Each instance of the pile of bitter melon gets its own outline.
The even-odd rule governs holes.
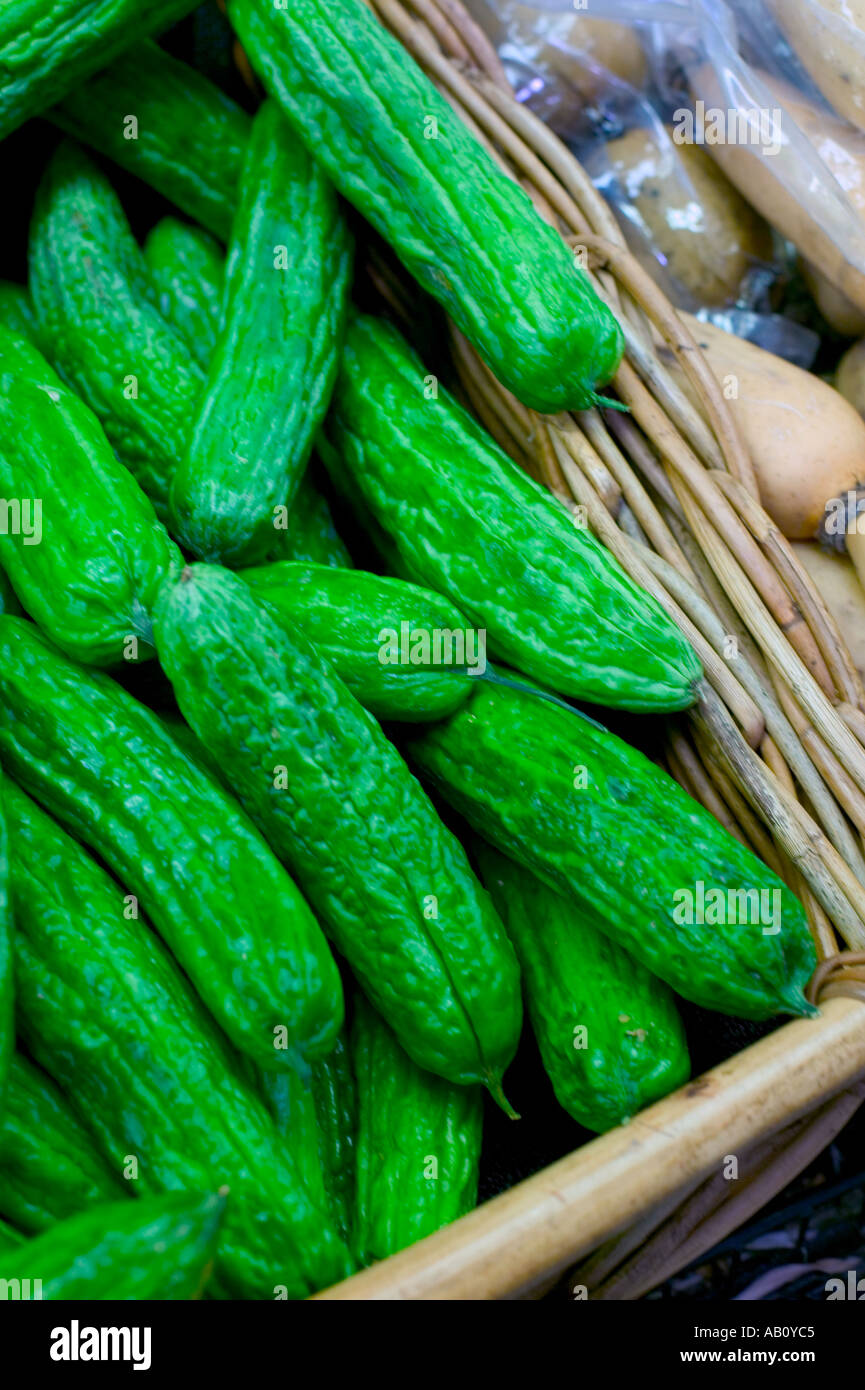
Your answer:
[[[50,26],[34,0],[11,0],[0,13],[0,133],[40,114],[65,131],[43,172],[32,212],[28,286],[3,285],[0,304],[3,615],[0,619],[4,1097],[0,1131],[0,1278],[42,1280],[43,1297],[189,1298],[203,1287],[215,1297],[300,1298],[423,1236],[475,1204],[484,1086],[502,1107],[525,1008],[558,1101],[582,1126],[603,1131],[685,1080],[690,1062],[674,995],[749,1020],[802,1012],[815,956],[803,909],[784,885],[655,765],[576,708],[573,700],[646,713],[683,710],[698,697],[702,672],[685,637],[566,508],[519,471],[392,326],[353,307],[353,246],[370,225],[521,401],[540,412],[589,406],[616,371],[623,335],[569,252],[361,0],[229,0],[228,15],[268,95],[253,118],[146,37],[194,8],[188,3],[53,4]],[[177,206],[139,246],[96,149],[127,168]],[[144,662],[163,672],[152,708],[127,689]],[[361,536],[380,573],[353,569],[349,551]],[[339,539],[324,492],[350,522]]]

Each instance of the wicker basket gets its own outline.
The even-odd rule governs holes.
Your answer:
[[[637,582],[654,594],[693,642],[707,672],[707,692],[689,716],[669,722],[665,755],[674,778],[785,879],[805,904],[821,961],[810,992],[823,1006],[820,1019],[792,1022],[612,1132],[600,1137],[415,1246],[318,1296],[325,1299],[481,1299],[539,1297],[574,1261],[576,1297],[637,1298],[720,1240],[767,1201],[829,1143],[865,1095],[865,691],[835,624],[791,548],[760,505],[754,472],[735,418],[687,327],[629,252],[614,217],[571,152],[512,94],[493,47],[457,0],[367,0],[507,172],[520,181],[539,211],[575,249],[583,247],[593,282],[624,326],[628,352],[613,386],[630,413],[596,411],[552,417],[533,414],[504,390],[458,331],[451,331],[453,359],[465,400],[504,449],[570,507],[583,507],[590,526]],[[738,1158],[738,1182],[723,1177],[726,1156]]]

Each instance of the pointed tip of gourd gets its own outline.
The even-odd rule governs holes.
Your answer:
[[[785,992],[784,997],[785,1006],[782,1012],[799,1017],[808,1018],[815,1018],[819,1016],[820,1011],[817,1005],[810,1001],[800,989],[796,988]]]
[[[520,1115],[513,1108],[504,1093],[501,1078],[494,1076],[488,1076],[486,1083],[487,1089],[492,1097],[508,1117],[513,1120],[520,1120]]]

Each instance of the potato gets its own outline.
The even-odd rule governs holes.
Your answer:
[[[683,314],[736,416],[753,463],[764,507],[788,539],[802,540],[814,537],[824,516],[826,502],[843,496],[865,478],[865,423],[844,397],[817,377],[751,343]]]
[[[807,197],[800,201],[772,175],[773,157],[762,157],[748,144],[708,144],[704,146],[744,197],[767,218],[836,289],[865,315],[865,135],[808,103],[790,86],[762,72],[757,75],[768,85],[779,104],[786,107],[829,171],[843,189],[860,222],[855,251],[843,250],[840,241],[847,228],[839,226],[838,237],[829,234],[816,220]],[[705,64],[694,77],[694,95],[704,101],[707,108],[727,108],[714,71]]]
[[[865,0],[769,0],[769,7],[806,70],[829,103],[844,118],[865,132]]]
[[[865,591],[860,582],[855,566],[848,556],[840,552],[823,550],[815,541],[794,543],[793,548],[836,621],[859,673],[865,680]]]
[[[770,259],[772,247],[770,230],[721,172],[703,148],[693,145],[661,144],[653,130],[634,128],[606,145],[606,154],[622,191],[635,208],[654,247],[663,255],[671,277],[699,303],[716,307],[734,300],[751,262]]]

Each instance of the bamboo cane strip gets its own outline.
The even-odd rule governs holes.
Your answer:
[[[788,592],[725,496],[714,484],[713,474],[704,469],[626,363],[619,371],[620,389],[643,428],[650,431],[660,452],[671,469],[671,481],[682,505],[688,522],[725,590],[741,615],[742,609],[731,591],[730,583],[747,572],[749,591],[764,600],[763,614],[773,614],[773,641],[779,627],[794,653],[804,658],[804,663],[820,664],[819,651],[811,633],[795,608]],[[743,621],[750,627],[746,610]],[[863,776],[865,772],[865,758],[863,754]]]
[[[605,425],[624,451],[635,461],[640,472],[667,509],[683,520],[680,504],[660,463],[642,434],[638,431],[629,417],[618,412],[609,411],[605,417]]]
[[[789,543],[776,525],[730,475],[721,474],[715,480],[728,497],[757,541],[770,552],[775,567],[813,633],[839,699],[855,706],[865,706],[865,691],[854,663],[845,645],[836,621],[816,588],[811,583],[804,568]],[[831,696],[833,692],[830,686],[827,691]]]
[[[750,844],[764,861],[783,881],[787,882],[793,873],[793,866],[780,853],[769,833],[722,765],[718,755],[718,747],[705,728],[695,721],[691,721],[690,731],[704,767],[711,781],[743,830]]]
[[[451,22],[453,28],[457,30],[470,53],[475,65],[500,87],[509,93],[511,89],[494,45],[477,22],[458,0],[433,0],[438,8]]]
[[[738,1151],[784,1127],[858,1080],[865,1069],[865,1010],[857,1000],[837,998],[826,1002],[819,1018],[792,1022],[638,1115],[628,1125],[610,1131],[408,1249],[315,1296],[319,1300],[407,1301],[508,1299],[516,1297],[632,1225],[648,1210],[693,1179],[707,1177],[728,1151]]]
[[[792,876],[794,881],[790,885],[805,906],[819,960],[827,959],[837,954],[839,945],[826,914],[804,878],[793,869]],[[797,794],[791,770],[771,736],[767,735],[761,748],[763,757],[770,769],[792,798]],[[809,808],[812,815],[814,808]]]
[[[720,690],[748,737],[756,747],[762,736],[764,725],[760,711],[706,641],[702,634],[638,558],[633,544],[625,540],[611,519],[586,478],[575,465],[558,439],[553,437],[560,464],[577,501],[585,507],[591,528],[616,557],[634,580],[657,600],[694,646],[708,679]]]
[[[865,1091],[860,1085],[851,1088],[772,1138],[756,1145],[741,1157],[747,1175],[734,1183],[716,1172],[659,1229],[638,1254],[602,1284],[590,1290],[592,1301],[634,1301],[698,1260],[766,1205],[832,1142],[861,1106]]]
[[[809,725],[796,701],[775,672],[774,681],[777,696],[785,714],[815,766],[829,785],[842,808],[861,834],[865,834],[865,797],[813,728]],[[865,860],[860,860],[856,867],[865,882]]]
[[[689,379],[704,401],[711,425],[728,469],[753,496],[759,496],[756,476],[735,415],[729,409],[720,387],[694,337],[652,279],[626,248],[593,237],[587,240],[588,245],[614,269],[617,279],[624,285],[662,335]]]
[[[865,790],[865,751],[840,718],[795,648],[787,640],[791,633],[781,631],[739,562],[723,545],[718,534],[693,500],[687,487],[674,480],[678,492],[690,524],[710,563],[718,574],[723,576],[723,585],[732,602],[768,660],[788,683],[797,700],[830,749],[844,765],[860,790]],[[803,623],[798,636],[806,630]]]
[[[865,890],[848,868],[841,856],[794,798],[790,796],[741,736],[727,711],[713,690],[708,689],[693,719],[704,719],[717,740],[720,754],[727,760],[733,776],[751,803],[762,815],[793,863],[806,879],[815,895],[851,947],[858,949],[865,944]]]
[[[730,834],[748,848],[752,848],[746,836],[717,790],[682,732],[674,728],[669,733],[668,760],[680,769],[677,778],[693,797],[701,803]]]
[[[657,550],[669,563],[696,582],[685,556],[642,482],[630,467],[621,452],[613,436],[607,431],[598,410],[581,413],[577,418],[592,448],[616,481],[623,496],[639,521],[641,528]]]
[[[860,709],[842,703],[838,708],[838,712],[852,732],[860,742],[865,743],[865,713]]]
[[[424,21],[432,34],[448,56],[459,63],[471,63],[472,54],[459,29],[433,0],[407,0],[408,6],[420,20]],[[377,6],[380,0],[373,0]]]

